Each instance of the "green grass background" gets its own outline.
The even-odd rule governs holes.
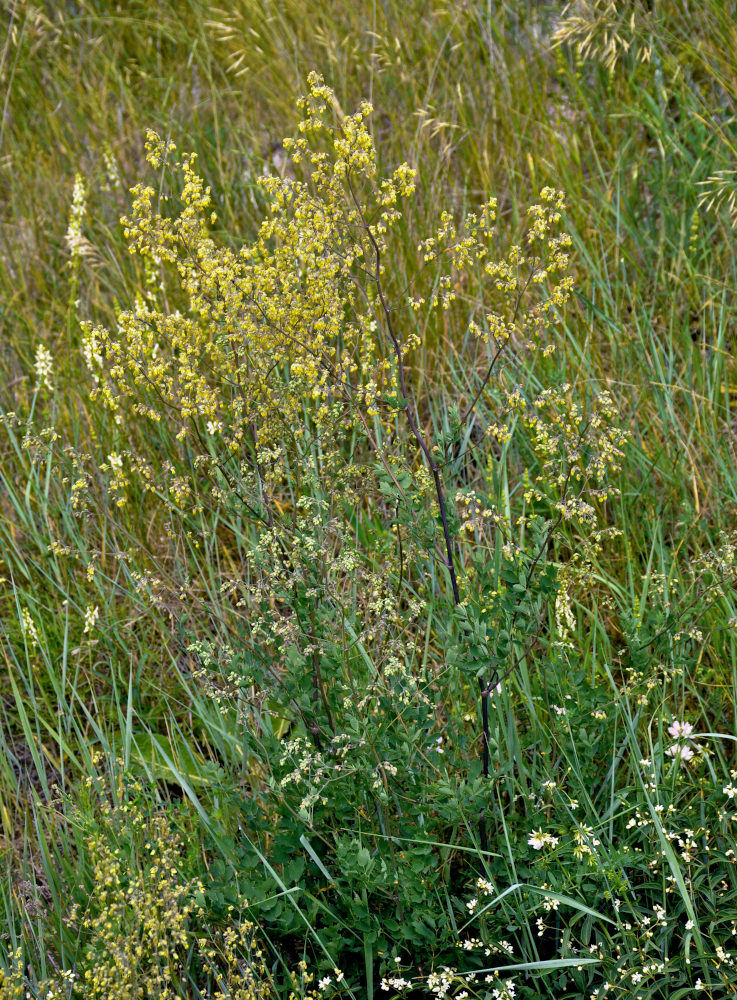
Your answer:
[[[553,41],[561,6],[513,0],[505,2],[242,0],[220,6],[199,0],[36,3],[4,0],[0,45],[0,407],[56,427],[60,439],[103,459],[116,446],[153,453],[143,427],[115,428],[92,401],[81,353],[81,320],[114,325],[115,309],[130,304],[145,278],[125,247],[118,219],[128,206],[127,189],[143,176],[143,131],[149,126],[199,155],[199,167],[214,191],[220,238],[235,242],[253,235],[263,207],[254,179],[274,167],[273,149],[295,119],[294,103],[311,68],[322,72],[347,112],[364,96],[374,103],[373,133],[384,170],[406,159],[420,171],[413,226],[429,231],[441,206],[471,207],[493,193],[510,228],[543,184],[565,189],[575,250],[576,296],[555,361],[580,393],[607,387],[632,438],[610,519],[623,533],[599,555],[595,583],[622,606],[647,609],[654,575],[661,574],[672,607],[688,605],[693,564],[737,524],[735,381],[737,221],[729,203],[737,186],[737,11],[728,1],[625,3],[619,25],[583,34],[584,51]],[[192,538],[164,539],[134,504],[73,518],[67,489],[10,422],[0,436],[0,698],[0,843],[8,874],[1,894],[10,927],[22,911],[28,934],[43,933],[24,900],[24,879],[53,897],[55,797],[91,772],[93,751],[137,761],[143,772],[176,779],[198,803],[222,760],[238,762],[238,738],[191,678],[180,636],[187,622],[229,619],[219,581],[240,568],[249,539],[230,530],[197,548]],[[681,701],[714,726],[734,734],[737,645],[729,629],[710,633]],[[412,366],[415,388],[440,385],[456,399],[468,398],[469,378],[463,340],[451,325],[430,330]],[[604,602],[580,609],[577,642],[589,676],[617,649],[617,615]],[[87,179],[89,202],[80,267],[75,272],[64,243],[75,173]],[[54,396],[34,397],[33,353],[42,341],[55,359]],[[146,571],[167,580],[167,596],[154,606],[137,583]],[[92,643],[81,634],[85,608],[99,606],[100,626]],[[37,648],[21,632],[22,608],[30,609],[41,637]],[[625,41],[613,66],[605,65],[612,31]],[[525,375],[542,383],[551,375],[541,361]],[[106,156],[115,163],[121,184],[107,183]],[[424,419],[443,419],[430,398]],[[737,614],[729,594],[722,615]]]

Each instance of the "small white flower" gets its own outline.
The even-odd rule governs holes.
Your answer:
[[[666,750],[666,755],[673,757],[680,757],[682,762],[686,762],[694,757],[694,751],[686,744],[675,744]]]
[[[332,981],[331,977],[326,976],[318,982],[318,987],[320,991],[324,991],[330,985]]]
[[[695,925],[693,920],[689,919],[686,923],[685,926],[687,930],[689,930],[693,929]]]
[[[411,982],[401,977],[393,977],[388,980],[387,985],[387,990],[390,986],[396,990],[403,990],[411,986]]]

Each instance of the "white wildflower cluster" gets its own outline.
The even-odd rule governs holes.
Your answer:
[[[39,637],[36,625],[28,607],[23,607],[21,615],[21,629],[28,643],[33,647],[37,647],[39,643]]]
[[[434,970],[425,977],[421,976],[412,981],[397,973],[385,976],[381,981],[381,990],[385,992],[392,990],[401,993],[407,990],[425,990],[424,994],[441,1000],[466,1000],[471,995],[466,987],[472,987],[481,976],[480,972],[474,971],[463,973],[452,967],[444,966],[439,970]],[[491,992],[487,991],[486,996],[495,1000],[515,1000],[516,988],[512,979],[502,981],[497,972],[483,976],[483,982],[492,986]],[[480,995],[474,990],[473,996]]]
[[[96,604],[94,607],[87,607],[85,613],[84,635],[85,634],[91,633],[95,627],[99,617],[99,608]]]
[[[514,1000],[516,993],[516,987],[514,982],[511,978],[503,981],[500,985],[492,988],[491,993],[492,1000]],[[491,977],[487,976],[487,983]]]
[[[411,981],[407,980],[400,976],[394,976],[392,977],[386,977],[381,979],[381,987],[382,991],[388,991],[391,989],[398,991],[402,991],[411,987]]]
[[[75,179],[69,221],[66,236],[66,244],[74,261],[80,255],[83,242],[82,227],[86,213],[87,203],[87,192],[84,177],[78,172]]]
[[[455,980],[455,970],[444,966],[440,972],[432,972],[428,977],[427,982],[427,986],[431,993],[438,998],[444,998],[448,997]]]
[[[40,388],[42,385],[51,390],[53,386],[51,379],[53,371],[53,358],[49,350],[43,344],[39,344],[36,349],[34,364],[34,369],[36,376],[36,389]]]
[[[514,949],[508,941],[498,941],[495,943],[490,943],[479,938],[473,937],[460,939],[457,946],[463,951],[474,951],[483,952],[484,958],[491,958],[492,955],[502,955],[506,958],[514,958]],[[475,904],[478,905],[478,899]]]
[[[734,953],[730,953],[726,951],[723,946],[717,946],[716,951],[717,967],[723,964],[733,968],[737,967],[737,955]]]

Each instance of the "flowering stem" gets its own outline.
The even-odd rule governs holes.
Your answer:
[[[412,411],[412,399],[408,393],[402,351],[392,323],[391,311],[385,297],[381,277],[381,251],[377,241],[365,217],[359,201],[354,192],[349,174],[347,180],[352,199],[361,219],[362,225],[371,244],[374,256],[375,270],[370,276],[375,285],[396,360],[400,391],[405,403],[403,407],[410,430],[424,456],[428,467],[433,477],[442,526],[446,553],[446,563],[449,573],[455,606],[460,605],[460,597],[457,576],[455,568],[453,545],[448,524],[446,503],[440,471],[440,467],[435,460],[433,453],[420,432]]]

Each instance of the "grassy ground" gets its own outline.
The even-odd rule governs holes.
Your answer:
[[[311,69],[321,71],[345,112],[369,97],[379,165],[386,172],[405,159],[418,169],[418,193],[403,237],[408,247],[437,225],[441,207],[462,213],[493,193],[498,198],[502,228],[512,232],[543,185],[565,190],[576,292],[553,361],[527,356],[519,379],[531,387],[566,378],[580,400],[608,388],[630,438],[616,498],[605,505],[604,521],[622,533],[597,552],[587,590],[573,593],[573,654],[546,673],[546,703],[572,697],[585,682],[593,693],[571,733],[535,716],[539,741],[524,745],[525,713],[541,691],[542,659],[512,678],[494,755],[506,790],[499,815],[508,818],[546,773],[545,746],[571,774],[571,798],[587,799],[586,726],[599,691],[625,691],[608,715],[612,744],[608,791],[585,802],[587,822],[609,830],[604,866],[628,878],[628,861],[615,852],[614,799],[648,802],[637,759],[654,757],[668,721],[688,717],[700,733],[718,733],[683,802],[711,802],[735,766],[737,663],[734,591],[706,599],[704,561],[720,550],[725,573],[735,560],[724,539],[736,529],[735,325],[737,285],[737,11],[733,2],[640,4],[580,3],[561,21],[559,6],[510,0],[502,3],[271,3],[237,0],[224,10],[203,1],[49,4],[5,0],[0,55],[0,408],[7,414],[0,432],[0,619],[3,658],[0,742],[0,845],[5,868],[0,939],[8,969],[20,946],[22,989],[89,963],[88,943],[104,952],[97,927],[67,921],[71,887],[84,864],[88,887],[129,879],[88,838],[117,843],[102,806],[121,769],[154,796],[148,814],[170,816],[189,878],[218,878],[239,865],[238,832],[256,838],[232,796],[258,797],[259,772],[236,720],[201,684],[186,647],[205,632],[230,642],[242,623],[222,585],[248,573],[250,530],[236,519],[167,531],[138,495],[117,508],[98,475],[87,513],[73,510],[68,449],[87,453],[98,468],[112,452],[132,451],[159,465],[176,452],[174,431],[132,422],[117,427],[95,399],[82,354],[82,321],[115,327],[116,317],[148,284],[142,261],[129,255],[118,218],[130,207],[128,189],[144,175],[144,130],[150,127],[197,156],[218,213],[214,236],[234,247],[253,238],[265,207],[257,175],[282,169],[280,139],[294,128],[294,103]],[[714,998],[735,993],[735,970],[715,952],[723,924],[737,918],[728,855],[718,876],[681,857],[667,859],[685,917],[702,928],[703,938],[668,938],[658,956],[696,948]],[[429,325],[409,365],[424,427],[442,429],[448,402],[469,402],[481,365],[452,319]],[[241,929],[243,950],[235,956],[220,980],[182,944],[163,977],[180,996],[257,996],[242,970],[259,966]],[[505,858],[510,883],[546,881],[514,820],[495,825],[492,848]],[[324,971],[330,936],[300,949],[298,929],[272,924],[266,907],[267,967],[308,958]],[[356,997],[378,992],[381,948],[364,935],[349,975]],[[602,984],[532,979],[520,971],[522,996],[604,995]],[[523,446],[500,462],[495,499],[513,509],[520,502]],[[701,633],[681,659],[657,646],[661,621],[675,631],[678,618]],[[66,238],[76,174],[82,174],[88,194],[77,258]],[[622,648],[638,633],[650,644],[643,678],[628,682]],[[696,978],[683,969],[637,996],[689,996]],[[259,859],[286,895],[302,876],[284,860]],[[40,343],[53,355],[53,391],[38,390],[33,360]],[[443,640],[429,615],[423,626],[425,660],[444,661]],[[565,525],[550,556],[563,565],[578,545],[577,527]],[[470,481],[483,480],[489,456],[469,431]],[[220,890],[207,920],[223,934],[229,897]],[[113,997],[116,987],[65,985],[73,996]],[[182,927],[188,926],[184,888],[166,887]],[[465,869],[441,906],[450,910],[472,879]],[[146,884],[129,908],[151,909],[149,873]],[[528,961],[560,960],[560,934],[553,948]],[[480,280],[463,290],[468,302],[480,300]],[[478,711],[473,691],[464,691],[469,713]],[[458,760],[479,755],[472,739]],[[673,852],[661,836],[652,854]],[[380,533],[369,517],[358,533]],[[446,739],[452,718],[437,721]]]

